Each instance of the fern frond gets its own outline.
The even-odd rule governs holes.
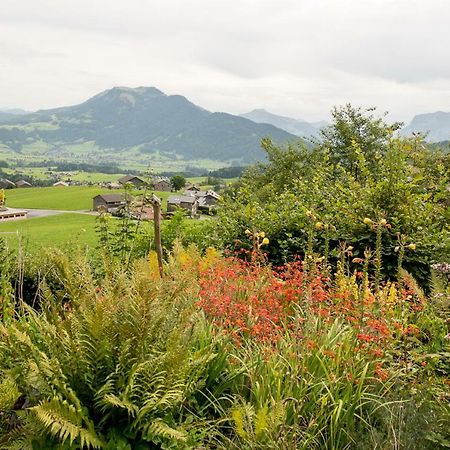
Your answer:
[[[67,440],[72,445],[78,438],[82,447],[95,448],[101,448],[105,445],[102,440],[96,434],[93,427],[88,418],[83,416],[75,407],[64,400],[56,398],[42,402],[40,404],[30,409],[36,416],[50,434],[56,437],[64,444]],[[86,422],[90,425],[88,429],[82,426],[82,422]]]
[[[102,399],[101,404],[104,410],[108,407],[106,406],[120,408],[125,411],[126,411],[129,416],[134,417],[138,414],[139,408],[129,400],[125,398],[122,399],[115,395],[111,394],[106,394]]]
[[[18,398],[20,397],[20,393],[16,383],[9,377],[4,377],[0,383],[0,411],[7,411],[11,410],[15,403]]]
[[[158,419],[153,421],[147,426],[143,428],[143,435],[144,439],[151,441],[156,437],[160,437],[177,441],[185,442],[187,438],[186,432],[171,427],[166,423],[162,420]]]

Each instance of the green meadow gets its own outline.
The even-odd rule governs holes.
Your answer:
[[[62,247],[70,243],[89,246],[91,249],[97,245],[97,238],[95,230],[96,215],[76,213],[66,213],[43,217],[29,218],[24,220],[10,221],[0,224],[0,238],[4,239],[10,247],[17,248],[19,243],[26,248],[34,251],[42,247]],[[6,206],[13,208],[19,208],[70,211],[86,211],[92,209],[92,197],[104,193],[109,194],[122,193],[122,190],[109,190],[97,187],[81,186],[70,186],[68,187],[55,187],[14,189],[6,191]],[[163,209],[166,210],[166,201],[170,192],[155,192],[162,200]],[[145,191],[133,191],[133,195],[141,194]]]
[[[122,193],[122,190],[110,190],[96,186],[79,186],[57,187],[50,187],[13,189],[5,191],[6,197],[6,206],[13,208],[46,209],[67,211],[88,210],[92,210],[92,200],[96,195],[103,194],[115,194]],[[168,192],[154,192],[163,200],[163,208],[166,208],[166,200],[170,193]],[[142,194],[145,191],[135,191],[131,194],[136,195]]]
[[[108,174],[97,172],[70,171],[71,175],[69,176],[62,176],[62,180],[69,179],[73,181],[92,183],[100,183],[117,182],[118,179],[124,176],[124,173]],[[22,167],[18,166],[13,169],[11,168],[6,168],[2,170],[7,174],[12,174],[19,170],[23,175],[42,180],[46,180],[50,179],[47,168],[41,167]]]
[[[93,249],[97,244],[97,238],[95,230],[96,216],[92,215],[75,213],[70,213],[8,222],[0,223],[0,238],[6,241],[11,248],[17,248],[20,243],[23,248],[35,251],[42,247],[61,247],[66,246],[72,243],[78,245],[86,245]]]

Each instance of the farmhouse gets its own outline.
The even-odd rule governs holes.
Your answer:
[[[118,182],[119,184],[124,185],[127,183],[131,183],[135,188],[140,188],[144,186],[146,184],[144,180],[137,176],[129,175],[119,178]]]
[[[25,188],[33,186],[28,182],[24,180],[20,180],[15,183],[15,184],[17,188]]]
[[[69,184],[63,181],[58,181],[53,184],[53,186],[58,187],[65,187],[69,186]]]
[[[169,178],[165,177],[154,177],[152,181],[152,185],[154,190],[159,191],[164,191],[169,192],[172,190],[172,186]]]
[[[192,196],[169,196],[167,200],[167,213],[174,212],[179,208],[186,210],[191,216],[195,216],[197,214],[198,202],[196,198]]]
[[[1,178],[0,181],[0,189],[6,189],[15,188],[16,186],[13,182],[7,179],[3,178]]]
[[[187,183],[185,186],[186,190],[191,190],[200,191],[200,188],[196,185],[193,183]]]
[[[115,212],[121,207],[127,204],[126,197],[122,194],[101,194],[93,197],[93,210],[96,211],[103,209],[110,213]]]
[[[198,209],[201,211],[210,212],[214,209],[221,197],[221,196],[212,190],[205,191],[201,191],[197,192],[196,196],[198,201]]]
[[[186,186],[185,195],[195,196],[200,190],[201,189],[197,186],[192,184],[189,184]]]

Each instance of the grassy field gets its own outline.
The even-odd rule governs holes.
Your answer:
[[[60,247],[68,245],[71,242],[78,245],[87,245],[93,249],[97,244],[97,238],[95,230],[95,216],[84,214],[71,213],[2,223],[0,225],[0,238],[4,239],[11,248],[18,248],[19,241],[24,247],[34,251],[42,247]]]
[[[31,250],[36,250],[42,247],[62,247],[71,242],[81,245],[87,245],[92,248],[97,245],[97,237],[95,231],[95,215],[91,215],[75,213],[66,213],[57,215],[0,223],[0,238],[4,238],[11,247],[16,248],[20,242]],[[122,190],[106,190],[98,187],[78,186],[70,186],[68,187],[57,187],[14,189],[6,191],[6,206],[13,208],[25,208],[69,211],[90,210],[92,206],[92,197],[102,193],[121,193]],[[162,200],[163,210],[166,210],[166,201],[171,192],[155,192]],[[134,191],[132,195],[139,195],[144,191]]]
[[[71,176],[62,176],[62,180],[69,179],[73,181],[86,182],[98,183],[117,182],[118,179],[124,176],[124,173],[108,174],[97,172],[71,171],[70,170]],[[37,179],[44,180],[49,180],[48,168],[38,167],[19,167],[19,166],[13,169],[7,168],[2,170],[7,174],[12,174],[18,171],[22,173],[26,176],[30,176]]]
[[[21,208],[44,209],[71,211],[92,209],[92,198],[99,194],[107,194],[122,193],[122,190],[110,190],[98,187],[80,186],[70,186],[66,187],[25,188],[19,189],[14,189],[5,191],[6,197],[6,206],[13,208]],[[155,192],[163,201],[163,209],[166,209],[166,200],[170,193],[168,192]],[[143,193],[143,191],[135,191],[132,195],[138,195]]]

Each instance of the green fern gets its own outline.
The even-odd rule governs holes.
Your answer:
[[[147,425],[143,427],[143,436],[145,440],[152,441],[156,438],[162,438],[177,441],[186,442],[187,437],[185,432],[175,428],[171,427],[161,419],[156,419]]]
[[[13,406],[17,400],[20,396],[20,393],[18,389],[17,385],[14,380],[2,373],[2,379],[0,382],[0,412],[8,411],[13,408]]]
[[[54,398],[51,400],[42,402],[37,406],[30,408],[31,411],[43,425],[46,430],[52,435],[58,438],[63,444],[68,440],[71,446],[78,439],[82,448],[103,448],[104,442],[96,435],[92,422],[87,421],[84,414],[66,401],[58,398]],[[83,422],[86,422],[87,428],[83,428]]]
[[[133,444],[141,442],[166,443],[176,445],[203,433],[195,430],[205,429],[205,419],[191,415],[191,405],[206,410],[210,402],[203,393],[215,378],[207,375],[219,355],[210,334],[205,331],[206,323],[192,306],[193,300],[185,294],[194,286],[185,273],[178,273],[181,278],[163,281],[149,278],[147,266],[127,272],[113,262],[103,269],[104,276],[100,292],[88,263],[77,255],[71,260],[59,251],[48,255],[48,269],[41,285],[40,313],[23,304],[23,312],[16,321],[8,325],[0,324],[0,371],[14,371],[15,388],[5,382],[0,399],[12,415],[11,407],[14,397],[24,396],[28,405],[17,413],[17,427],[4,431],[5,439],[1,444],[16,448],[30,448],[32,441],[49,449],[54,445],[59,447],[100,448],[108,445],[109,438]]]

